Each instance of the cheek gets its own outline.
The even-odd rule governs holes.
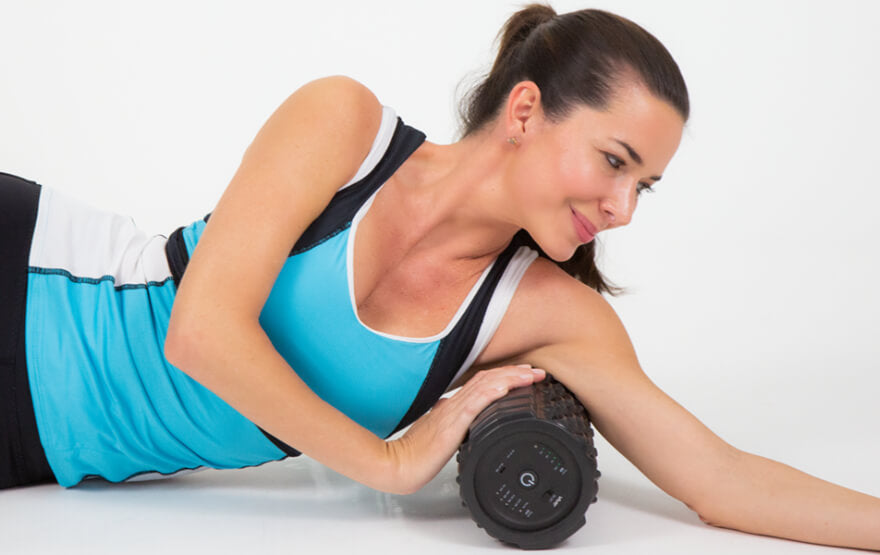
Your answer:
[[[580,199],[598,193],[598,189],[607,177],[593,164],[588,161],[585,156],[570,153],[560,159],[557,168],[559,182],[564,192],[568,196],[576,197]]]

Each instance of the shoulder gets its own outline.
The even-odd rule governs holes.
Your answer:
[[[383,114],[383,106],[371,90],[356,80],[343,75],[333,75],[312,80],[299,87],[276,108],[245,152],[242,163],[248,168],[261,173],[264,168],[278,170],[283,180],[292,175],[290,164],[312,163],[312,171],[320,177],[326,177],[328,190],[333,192],[353,175],[367,155],[379,130]]]
[[[357,131],[371,142],[381,122],[383,106],[374,93],[366,86],[353,78],[343,75],[331,75],[308,82],[294,93],[307,96],[310,102],[314,104],[317,113],[330,124],[337,126],[349,134],[353,131]]]
[[[582,337],[586,330],[604,325],[617,317],[612,307],[600,293],[567,273],[554,262],[544,257],[538,257],[531,265],[523,277],[511,307],[527,319],[529,331],[534,338],[531,342],[531,349],[569,341],[577,337]]]
[[[276,122],[281,122],[283,131],[295,130],[304,131],[320,129],[320,134],[329,141],[334,142],[342,149],[365,154],[369,149],[381,124],[383,112],[383,106],[374,93],[367,87],[353,78],[343,75],[332,75],[312,80],[299,87],[281,104],[267,123],[271,126]]]
[[[352,107],[357,107],[365,109],[374,108],[381,108],[379,101],[373,92],[362,83],[355,79],[341,74],[317,78],[306,83],[298,88],[294,94],[301,96],[310,96],[328,106],[339,102],[341,108]]]
[[[320,105],[319,109],[328,125],[327,131],[339,138],[340,142],[348,143],[358,153],[355,171],[367,155],[380,128],[383,115],[383,106],[374,93],[362,83],[346,75],[332,75],[309,82],[305,87],[309,87],[309,94],[313,96]]]
[[[619,321],[612,307],[601,294],[568,274],[552,261],[543,257],[538,257],[532,262],[522,278],[499,326],[489,344],[474,364],[476,370],[512,363],[529,362],[528,355],[546,347],[583,339],[585,335],[598,330],[616,326]]]
[[[325,109],[336,108],[332,113],[341,110],[347,113],[362,113],[367,117],[381,115],[382,106],[378,99],[370,89],[360,82],[350,77],[343,75],[331,75],[312,80],[300,87],[294,94],[308,98]]]

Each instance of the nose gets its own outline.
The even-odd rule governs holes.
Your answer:
[[[606,217],[607,223],[606,229],[611,228],[624,226],[630,223],[637,203],[637,189],[638,183],[635,181],[631,183],[621,183],[614,189],[613,193],[606,198],[601,208]]]

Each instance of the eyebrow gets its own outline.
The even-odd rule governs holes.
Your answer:
[[[630,156],[639,166],[643,166],[643,161],[641,157],[630,145],[625,142],[621,141],[617,139],[613,139],[625,148]],[[662,179],[662,176],[650,176],[650,179],[653,179],[654,181],[658,181]]]

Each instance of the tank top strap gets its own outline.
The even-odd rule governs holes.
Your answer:
[[[393,134],[386,150],[380,160],[363,178],[338,191],[331,200],[326,208],[308,227],[293,247],[291,256],[309,249],[348,228],[359,208],[372,196],[374,192],[386,182],[411,154],[424,142],[426,136],[423,132],[408,125],[398,116]]]

